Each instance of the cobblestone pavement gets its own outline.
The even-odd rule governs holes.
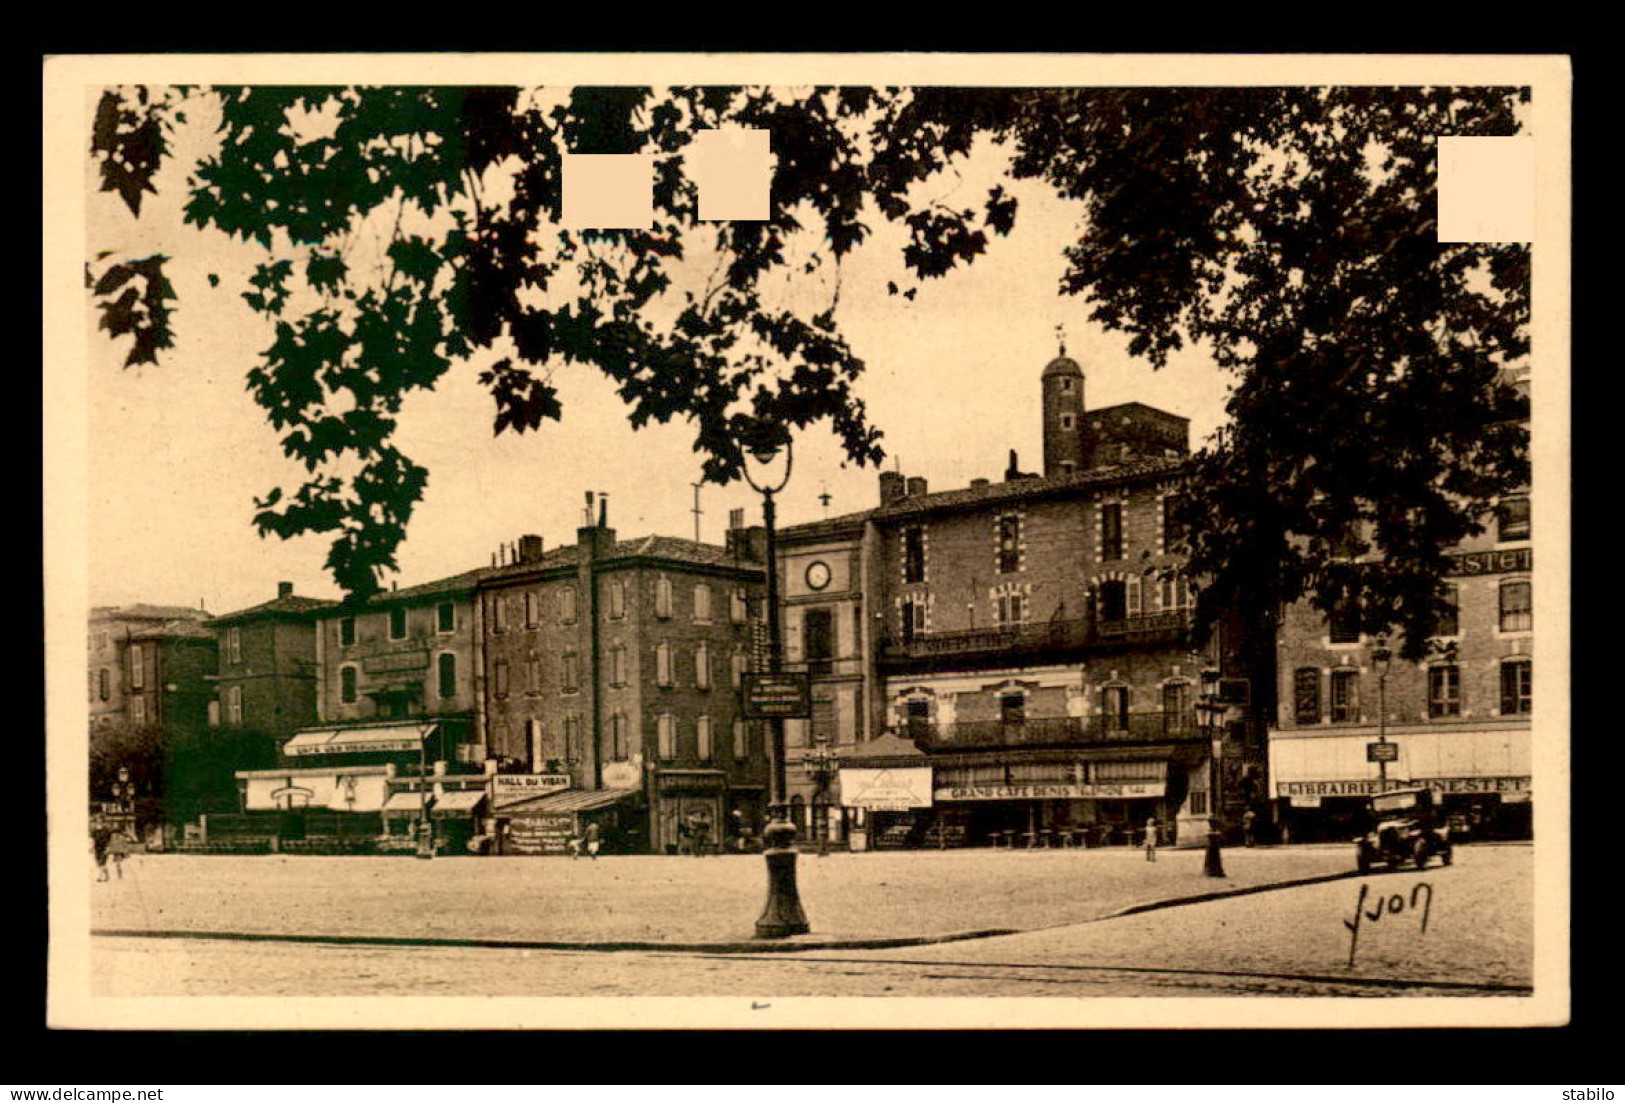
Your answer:
[[[1532,979],[1533,850],[1526,847],[1462,848],[1453,867],[1370,876],[1292,888],[1007,936],[897,949],[809,951],[792,954],[706,954],[344,945],[105,937],[92,939],[94,989],[98,995],[549,996],[975,996],[1066,997],[1235,995],[1517,995]],[[1349,966],[1349,929],[1362,886],[1367,913],[1384,906],[1381,920],[1362,920],[1354,965]],[[1426,933],[1421,930],[1423,882],[1433,887]],[[944,855],[921,856],[922,865],[941,865]],[[1403,910],[1388,910],[1395,895]]]
[[[93,930],[163,930],[417,938],[592,942],[714,943],[749,939],[765,898],[766,870],[761,856],[690,858],[631,856],[590,859],[546,858],[236,857],[153,855],[131,860],[124,880],[92,885]],[[798,866],[801,896],[816,937],[891,938],[994,929],[1024,930],[1097,918],[1131,905],[1211,891],[1218,885],[1237,888],[1347,871],[1353,863],[1349,847],[1288,847],[1227,850],[1224,883],[1202,876],[1202,852],[1163,850],[1153,864],[1133,850],[895,852],[801,857]]]

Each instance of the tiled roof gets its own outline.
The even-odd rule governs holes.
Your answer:
[[[778,531],[778,539],[782,541],[805,541],[839,534],[855,526],[859,526],[876,512],[873,508],[863,511],[787,526]]]
[[[738,558],[723,547],[674,537],[646,536],[627,540],[618,540],[600,562],[611,563],[620,560],[644,558],[689,565],[762,571],[762,565],[746,559]],[[576,544],[558,546],[543,555],[539,561],[506,565],[481,570],[482,581],[489,582],[525,576],[541,570],[575,567],[580,561],[580,547]]]
[[[185,606],[169,606],[139,603],[133,605],[118,607],[98,607],[91,610],[91,618],[96,619],[117,619],[167,621],[184,619],[201,621],[209,618],[209,614],[203,609]]]
[[[414,586],[381,592],[369,599],[369,604],[388,604],[404,600],[413,600],[472,590],[482,578],[494,572],[489,568],[480,568]]]
[[[214,633],[202,622],[188,618],[174,620],[158,625],[131,632],[129,638],[134,639],[171,639],[178,638],[208,640],[214,640]]]
[[[331,600],[302,597],[298,595],[289,595],[213,618],[215,623],[281,615],[295,616],[334,606],[340,603]]]
[[[905,497],[876,509],[871,513],[878,521],[917,514],[1060,494],[1070,491],[1131,481],[1153,476],[1175,473],[1187,465],[1187,459],[1150,459],[1103,467],[1061,477],[1020,479],[930,494]]]

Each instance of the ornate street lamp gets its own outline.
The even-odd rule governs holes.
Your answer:
[[[1372,665],[1378,676],[1379,706],[1379,745],[1386,745],[1386,683],[1392,660],[1392,653],[1388,646],[1386,636],[1377,638],[1371,657]],[[1378,752],[1379,780],[1379,793],[1387,790],[1387,767],[1386,752]]]
[[[1219,670],[1209,668],[1203,670],[1201,675],[1202,685],[1201,698],[1197,704],[1198,722],[1210,741],[1210,758],[1209,769],[1210,791],[1209,808],[1210,818],[1203,872],[1208,877],[1225,878],[1221,850],[1223,741],[1220,724],[1227,708],[1218,698]]]
[[[426,751],[427,739],[433,728],[432,724],[422,723],[419,735],[419,779],[418,790],[419,800],[416,857],[420,859],[432,859],[434,855],[433,833]]]
[[[839,755],[837,750],[826,743],[820,742],[809,748],[804,754],[802,761],[803,768],[814,778],[816,786],[817,806],[822,809],[825,819],[818,826],[818,842],[817,853],[819,857],[827,857],[829,829],[828,819],[829,811],[828,795],[830,782],[839,767]]]
[[[795,825],[789,820],[786,784],[783,717],[770,718],[770,776],[769,821],[763,830],[764,856],[768,871],[768,900],[755,928],[757,938],[780,938],[808,932],[809,926],[799,900],[796,878]],[[782,451],[785,459],[784,473],[774,482],[752,476],[749,460],[741,466],[747,484],[762,495],[766,543],[767,620],[769,673],[780,673],[781,654],[774,495],[787,485],[793,464],[790,436],[781,423],[759,420],[753,424],[744,448],[765,471]]]

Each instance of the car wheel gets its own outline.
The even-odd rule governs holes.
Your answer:
[[[1357,845],[1357,870],[1362,874],[1369,873],[1372,865],[1372,856],[1371,849],[1368,844],[1362,842]]]
[[[1426,868],[1429,847],[1426,839],[1418,838],[1415,843],[1413,852],[1416,868],[1420,870]]]

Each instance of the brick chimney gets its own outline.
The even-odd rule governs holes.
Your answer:
[[[917,476],[906,478],[906,493],[908,497],[918,497],[927,495],[927,478]]]
[[[290,597],[294,594],[294,584],[289,581],[280,581],[278,584],[278,599]]]
[[[906,494],[905,478],[900,472],[892,471],[882,471],[879,475],[880,505],[885,506],[902,499]]]
[[[543,539],[540,535],[532,534],[525,534],[520,537],[518,547],[518,562],[527,564],[539,562],[543,556]]]

